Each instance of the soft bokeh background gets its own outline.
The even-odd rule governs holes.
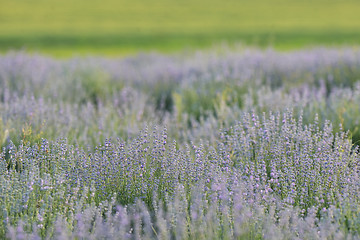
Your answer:
[[[352,0],[229,0],[222,1],[214,0],[130,0],[0,0],[0,52],[4,53],[10,50],[22,49],[28,52],[39,52],[61,57],[67,57],[72,55],[95,54],[111,56],[132,54],[141,51],[152,51],[171,52],[192,49],[204,48],[225,43],[230,45],[235,44],[253,45],[261,47],[273,47],[277,49],[284,50],[320,45],[334,46],[343,45],[358,45],[360,41],[360,1]]]

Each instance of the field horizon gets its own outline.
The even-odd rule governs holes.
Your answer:
[[[224,43],[266,48],[270,47],[279,50],[287,50],[321,46],[355,46],[360,45],[360,2],[352,0],[314,1],[263,0],[249,1],[245,0],[237,1],[231,0],[224,2],[198,0],[175,2],[168,0],[156,0],[149,3],[142,0],[127,1],[123,0],[119,1],[110,0],[89,2],[82,0],[64,2],[36,0],[31,2],[25,1],[18,1],[0,0],[0,53],[5,53],[12,50],[23,50],[27,52],[37,52],[58,57],[70,57],[74,55],[89,55],[93,54],[109,56],[134,54],[140,52],[158,51],[164,53],[174,53],[188,49],[209,48]]]

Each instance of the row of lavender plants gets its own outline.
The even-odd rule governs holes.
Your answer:
[[[287,53],[249,49],[219,49],[212,51],[172,55],[146,54],[124,59],[107,59],[95,57],[60,60],[21,53],[10,53],[0,57],[0,207],[0,238],[21,239],[280,239],[360,239],[360,211],[359,204],[360,178],[358,142],[360,138],[360,49],[338,49],[316,49]]]

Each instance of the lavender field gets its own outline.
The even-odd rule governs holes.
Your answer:
[[[61,60],[18,52],[0,55],[0,238],[15,239],[360,239],[360,48],[320,48],[283,53],[271,50],[235,49],[225,48],[173,55],[145,54],[119,59],[92,57]]]

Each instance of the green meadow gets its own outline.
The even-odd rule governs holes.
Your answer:
[[[0,0],[0,52],[22,49],[28,52],[38,52],[55,56],[68,56],[74,54],[86,54],[125,55],[141,51],[149,51],[172,52],[187,49],[194,49],[210,47],[219,44],[239,44],[261,47],[271,47],[281,50],[293,49],[323,45],[327,46],[360,45],[360,1],[352,0],[237,0],[216,1],[212,0],[184,0],[180,1],[168,0],[134,0],[130,1],[120,0],[65,0],[61,1],[49,0]]]

